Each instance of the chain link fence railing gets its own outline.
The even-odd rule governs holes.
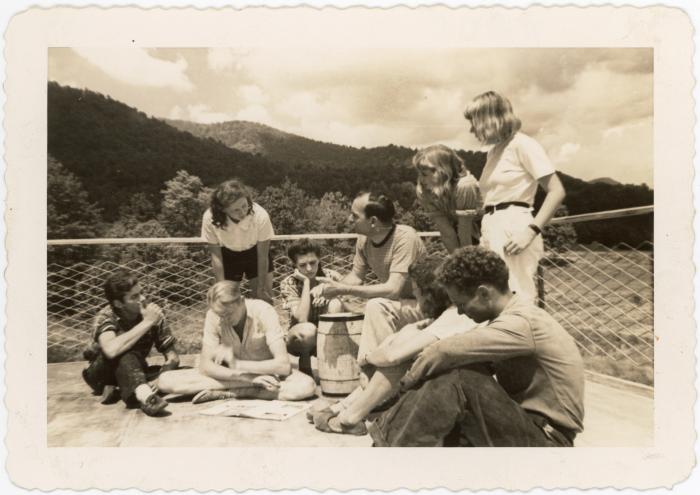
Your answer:
[[[86,245],[62,241],[49,241],[47,285],[48,325],[47,357],[49,362],[82,360],[82,351],[91,340],[93,316],[106,304],[101,287],[104,280],[118,269],[126,268],[138,275],[148,296],[164,308],[172,330],[178,340],[178,352],[195,354],[200,349],[203,318],[206,311],[205,294],[213,282],[209,255],[204,245],[191,239],[153,239],[141,240],[95,240]],[[653,244],[647,243],[634,247],[622,244],[612,248],[599,245],[572,244],[549,251],[541,263],[538,275],[540,302],[576,340],[589,370],[652,385],[653,381]],[[344,273],[351,269],[354,244],[352,235],[315,235],[323,247],[322,266]],[[275,306],[284,325],[289,320],[279,297],[279,284],[293,269],[285,254],[290,243],[299,236],[279,236],[272,243],[274,279],[273,291]],[[446,255],[443,245],[434,234],[422,234],[430,253]]]

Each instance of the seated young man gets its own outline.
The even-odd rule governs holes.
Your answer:
[[[497,254],[481,247],[464,247],[454,252],[438,270],[438,281],[444,285],[451,300],[461,313],[484,325],[440,341],[422,352],[402,380],[402,388],[406,391],[395,405],[370,425],[370,433],[376,446],[572,446],[575,435],[583,429],[584,377],[582,359],[574,340],[547,312],[509,290],[507,265]]]
[[[231,281],[220,281],[210,288],[207,295],[209,309],[205,318],[199,369],[188,369],[172,371],[161,374],[157,386],[162,393],[196,394],[192,401],[196,403],[228,398],[274,399],[287,400],[302,400],[314,395],[316,385],[312,378],[295,370],[291,366],[278,316],[274,308],[262,300],[244,299],[238,283]]]
[[[103,287],[106,298],[109,304],[100,310],[95,319],[93,335],[95,345],[92,350],[90,366],[83,370],[83,378],[96,394],[101,394],[105,387],[118,385],[121,397],[129,406],[136,400],[144,412],[151,416],[157,416],[167,407],[167,403],[153,391],[146,378],[147,358],[154,344],[158,350],[164,354],[166,361],[161,370],[176,369],[179,364],[179,358],[174,349],[175,340],[167,325],[161,309],[155,304],[151,303],[146,305],[138,279],[127,271],[120,271],[107,278]]]
[[[396,212],[394,202],[386,195],[362,191],[352,202],[350,220],[353,225],[353,231],[359,234],[355,247],[352,270],[338,282],[321,276],[321,283],[312,290],[312,295],[328,298],[343,296],[348,296],[367,300],[364,310],[364,318],[358,352],[358,359],[362,359],[381,344],[386,338],[395,333],[407,324],[422,320],[423,316],[413,295],[408,273],[409,265],[427,254],[425,246],[415,229],[395,222]],[[379,283],[370,283],[368,277],[370,270],[377,278]]]
[[[290,314],[290,327],[287,336],[287,349],[291,354],[299,357],[299,370],[312,377],[311,362],[311,355],[315,355],[317,328],[320,314],[343,312],[343,304],[339,299],[328,300],[318,294],[315,298],[310,291],[319,284],[317,276],[327,277],[332,280],[340,280],[343,276],[332,270],[322,268],[320,260],[321,251],[319,246],[305,239],[293,243],[288,250],[288,255],[295,267],[294,272],[283,280],[280,285],[280,293],[284,302],[283,306]]]
[[[436,257],[427,257],[416,261],[410,266],[409,271],[415,297],[422,312],[428,318],[405,326],[398,332],[388,337],[360,363],[369,376],[369,380],[343,400],[311,415],[317,429],[328,432],[362,435],[367,433],[364,421],[372,410],[386,402],[398,393],[400,380],[408,369],[414,357],[426,347],[446,337],[467,331],[474,327],[475,323],[467,317],[459,314],[455,307],[449,307],[451,303],[445,290],[436,283],[435,270],[442,261]]]

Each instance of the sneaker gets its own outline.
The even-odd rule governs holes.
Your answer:
[[[235,392],[228,390],[203,390],[195,395],[192,399],[192,404],[198,404],[211,401],[218,400],[226,399],[237,398],[237,394]]]
[[[143,412],[149,416],[158,416],[169,404],[158,395],[152,392],[148,397],[144,403],[140,404],[140,407]]]

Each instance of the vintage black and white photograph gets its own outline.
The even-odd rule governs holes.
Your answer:
[[[653,209],[653,49],[608,48],[286,49],[282,47],[180,48],[50,48],[48,59],[48,444],[54,446],[643,446],[653,445]],[[293,414],[276,416],[277,408],[290,406]]]
[[[8,78],[8,327],[9,470],[22,486],[44,488],[236,489],[559,488],[669,486],[687,475],[693,461],[692,194],[691,27],[676,10],[604,9],[225,9],[218,11],[111,9],[32,10],[9,29]]]

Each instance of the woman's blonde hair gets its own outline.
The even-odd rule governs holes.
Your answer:
[[[216,283],[208,290],[207,295],[207,303],[210,308],[216,302],[217,302],[222,295],[227,294],[233,295],[240,294],[240,283],[228,280],[224,280]]]
[[[514,115],[512,105],[508,99],[493,91],[489,91],[474,98],[467,106],[464,112],[465,118],[470,121],[476,136],[480,141],[486,144],[495,144],[508,140],[521,129],[521,120]]]
[[[452,200],[451,196],[454,185],[459,181],[459,179],[467,173],[464,163],[455,151],[444,145],[432,145],[417,152],[412,159],[413,166],[418,170],[421,165],[430,165],[436,168],[441,182],[429,190],[426,190],[421,183],[420,178],[420,174],[416,186],[416,193],[420,201],[425,202],[432,202],[439,211],[450,211]]]

